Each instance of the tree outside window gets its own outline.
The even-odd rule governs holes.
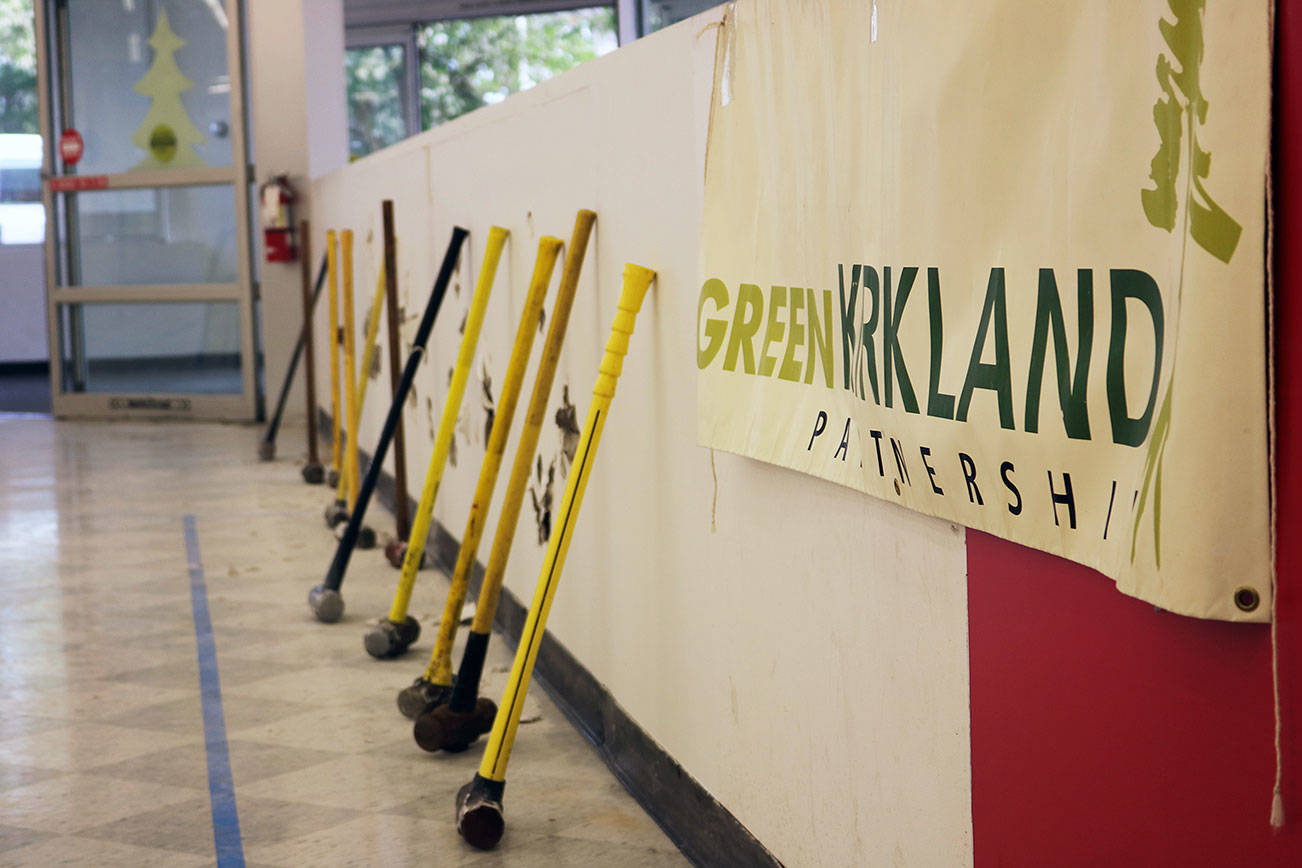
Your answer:
[[[406,46],[401,43],[349,48],[346,53],[346,72],[348,107],[350,156],[356,158],[395,143],[407,136],[407,107],[403,95],[406,72]]]
[[[485,105],[500,102],[512,93],[523,91],[574,66],[614,50],[617,46],[614,8],[600,7],[563,12],[441,21],[426,26],[419,32],[422,126],[427,129]]]
[[[36,69],[33,0],[0,0],[0,244],[38,244],[44,239],[44,210],[41,193],[41,147],[36,86]]]
[[[39,132],[36,86],[36,69],[33,0],[0,0],[0,133],[19,133],[34,134]]]

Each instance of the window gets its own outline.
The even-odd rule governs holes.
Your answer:
[[[418,35],[421,61],[420,80],[423,127],[428,128],[457,117],[484,105],[498,103],[513,93],[526,90],[574,66],[614,50],[617,46],[614,11],[610,6],[562,12],[441,21],[425,26]]]
[[[41,196],[40,172],[42,161],[42,147],[38,127],[33,0],[0,0],[0,244],[39,244],[43,242],[45,217]]]
[[[38,132],[34,22],[33,0],[0,0],[0,133],[20,133],[33,134]]]
[[[512,93],[523,91],[576,65],[614,50],[618,46],[614,6],[596,6],[568,11],[444,20],[405,27],[357,28],[349,31],[346,61],[350,154],[354,159],[480,107],[502,101]]]
[[[721,0],[638,0],[643,34],[648,34],[683,20],[720,4]]]
[[[407,46],[401,42],[348,48],[346,55],[346,70],[350,156],[356,158],[395,143],[410,134],[407,79]]]
[[[41,137],[34,134],[0,133],[0,244],[40,244],[44,242],[45,216],[41,193]]]
[[[41,203],[41,190],[40,169],[39,165],[34,167],[18,168],[6,168],[0,165],[0,203]]]

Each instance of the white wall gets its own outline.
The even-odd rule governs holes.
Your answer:
[[[311,178],[347,164],[347,134],[342,0],[252,0],[247,4],[249,81],[248,88],[253,160],[258,184],[277,174],[286,173],[303,197],[295,218],[311,217]],[[302,324],[299,263],[265,263],[261,227],[255,220],[255,254],[261,282],[261,331],[265,361],[265,385],[270,414]],[[304,404],[301,372],[287,403],[287,418],[302,420]],[[319,244],[312,253],[315,260],[323,249]]]
[[[410,485],[419,491],[470,291],[491,222],[511,230],[456,438],[458,461],[445,475],[435,515],[460,537],[484,448],[481,364],[499,385],[540,233],[568,238],[576,209],[590,207],[599,213],[551,402],[550,419],[567,384],[581,421],[612,318],[623,262],[634,261],[660,272],[639,318],[549,626],[649,733],[787,865],[968,864],[972,860],[964,538],[961,530],[818,480],[695,445],[695,329],[704,153],[717,13],[705,13],[519,95],[362,160],[314,184],[316,243],[327,226],[358,231],[358,296],[373,288],[381,198],[396,199],[400,280],[409,340],[454,222],[472,230],[457,286],[445,302],[407,419]],[[530,600],[543,552],[527,498],[507,579],[517,597]],[[382,397],[366,406],[361,442],[374,443],[387,408]],[[441,609],[433,582],[417,587],[416,612]],[[549,423],[539,448],[545,464],[559,453],[560,431]],[[506,482],[500,482],[485,537],[491,539]],[[515,766],[527,764],[528,731],[521,731]],[[318,365],[318,395],[328,402],[326,366]],[[315,323],[320,347],[326,338],[324,310]],[[558,471],[553,498],[558,507],[564,482]],[[387,371],[374,393],[387,396]]]
[[[44,264],[43,247],[39,244],[8,245],[0,244],[0,363],[11,362],[45,361],[48,356],[47,344]]]

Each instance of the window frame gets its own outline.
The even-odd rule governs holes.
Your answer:
[[[350,28],[345,34],[345,51],[402,44],[405,53],[404,78],[401,89],[406,132],[405,139],[424,131],[421,124],[419,69],[420,60],[417,39],[418,24],[405,24],[355,28]]]
[[[420,76],[422,58],[419,42],[420,31],[426,26],[443,21],[510,15],[530,15],[597,7],[609,7],[614,11],[617,46],[621,46],[638,38],[641,34],[638,0],[532,0],[517,4],[520,8],[509,5],[486,6],[482,9],[449,7],[443,15],[438,8],[428,9],[418,19],[395,9],[386,10],[381,4],[359,4],[348,11],[345,23],[345,50],[402,44],[406,53],[405,76],[402,89],[407,138],[424,131]]]

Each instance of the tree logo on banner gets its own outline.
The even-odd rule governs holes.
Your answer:
[[[171,30],[165,10],[160,10],[157,23],[149,42],[154,51],[153,64],[134,86],[136,92],[151,98],[150,109],[132,137],[132,142],[147,153],[146,158],[132,168],[139,170],[170,168],[191,168],[206,165],[192,148],[204,142],[205,137],[190,119],[181,101],[181,93],[193,88],[193,82],[181,73],[173,54],[187,43]]]
[[[1182,153],[1186,154],[1184,178],[1183,246],[1177,299],[1182,299],[1185,257],[1190,239],[1220,261],[1230,263],[1241,235],[1241,226],[1209,196],[1204,184],[1211,170],[1211,154],[1198,146],[1197,128],[1205,123],[1209,105],[1200,88],[1200,67],[1204,53],[1202,16],[1206,0],[1167,0],[1176,22],[1159,19],[1159,29],[1179,68],[1175,68],[1165,52],[1159,55],[1156,67],[1157,80],[1164,94],[1154,105],[1153,114],[1161,143],[1151,162],[1150,177],[1155,187],[1141,190],[1142,207],[1150,224],[1173,233],[1180,203],[1177,189],[1181,176]],[[1165,451],[1170,432],[1173,374],[1168,384],[1149,443],[1132,536],[1131,561],[1135,558],[1138,530],[1151,494],[1155,558],[1160,568],[1160,524],[1162,473]]]

